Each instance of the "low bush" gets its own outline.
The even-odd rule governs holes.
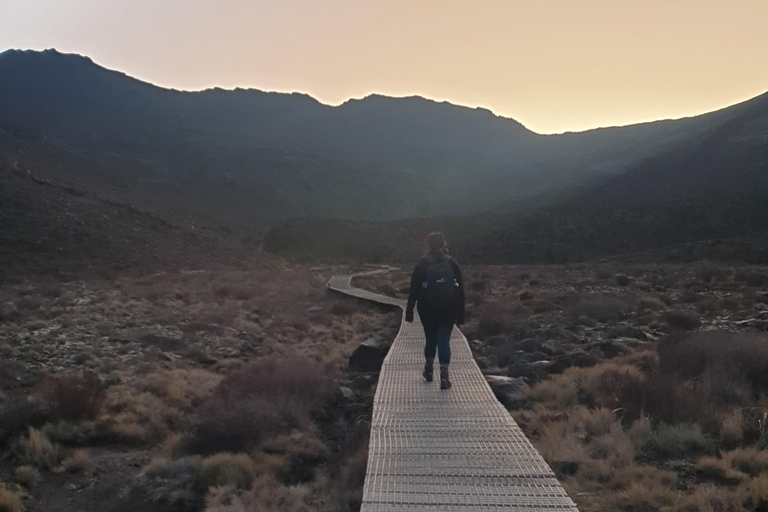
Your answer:
[[[54,418],[73,421],[84,420],[94,420],[100,412],[105,399],[105,392],[99,377],[92,373],[86,372],[80,375],[72,374],[58,376],[50,375],[46,376],[38,383],[37,390],[43,406],[50,416]]]
[[[661,313],[661,320],[667,323],[672,330],[694,330],[701,326],[701,322],[699,318],[692,313],[678,310],[669,310]]]
[[[48,418],[47,414],[43,410],[38,402],[23,396],[17,396],[0,401],[0,442],[4,442],[14,436],[24,432],[31,426],[38,427],[44,424]]]
[[[768,392],[768,357],[768,337],[760,334],[743,333],[733,334],[721,331],[709,331],[689,335],[669,336],[661,342],[658,349],[662,371],[676,374],[685,379],[699,379],[711,388],[715,397],[721,396],[721,400],[730,400],[739,395],[739,386],[744,386],[750,390],[755,399],[762,394]]]
[[[52,442],[39,430],[29,427],[27,435],[21,438],[15,443],[14,452],[17,457],[24,465],[28,465],[43,469],[52,470],[58,467],[64,458],[64,452],[58,444]]]
[[[9,489],[0,481],[0,511],[5,512],[23,512],[24,508],[22,502],[21,496],[20,494]]]
[[[201,479],[202,458],[195,456],[172,460],[162,458],[153,460],[142,472],[139,478],[139,485],[147,501],[165,505],[172,510],[187,511],[198,511],[203,507],[205,491]]]
[[[28,465],[23,465],[15,468],[14,471],[14,481],[28,489],[34,488],[40,482],[40,473],[35,467]]]
[[[265,437],[288,429],[309,425],[311,413],[327,400],[333,388],[331,378],[315,363],[305,359],[294,358],[282,360],[270,359],[244,367],[224,378],[214,391],[213,395],[201,406],[193,433],[187,441],[187,450],[194,453],[209,454],[220,452],[237,452],[249,450]]]
[[[205,488],[223,486],[232,486],[238,489],[245,489],[250,487],[251,482],[254,472],[254,465],[251,459],[248,455],[244,454],[219,453],[208,457],[203,460],[200,471],[202,483]]]

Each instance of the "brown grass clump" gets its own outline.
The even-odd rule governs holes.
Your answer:
[[[693,313],[679,310],[669,310],[661,313],[661,319],[673,330],[693,330],[698,328],[702,325],[700,319],[696,316]]]
[[[732,468],[728,461],[717,457],[708,456],[702,458],[697,462],[696,467],[697,474],[704,479],[711,481],[717,485],[724,486],[734,486],[742,482],[748,476],[743,473]]]
[[[0,511],[5,512],[23,512],[24,508],[22,502],[21,496],[20,494],[9,489],[0,481]]]
[[[16,455],[23,464],[34,466],[41,469],[53,470],[59,466],[64,457],[63,451],[60,446],[52,442],[39,430],[29,427],[27,435],[18,440],[14,448]]]
[[[582,506],[582,500],[577,500],[577,504],[584,510],[589,510],[597,512],[647,512],[667,510],[680,501],[680,492],[669,487],[653,485],[649,486],[642,483],[635,483],[623,490],[598,494],[593,498],[588,497],[583,500],[586,506]]]
[[[99,420],[99,424],[111,435],[122,441],[135,444],[157,443],[182,427],[183,415],[179,409],[169,405],[156,395],[148,392],[140,392],[126,384],[110,387],[105,406],[105,412]]]
[[[40,474],[36,467],[28,465],[22,465],[14,469],[14,481],[28,489],[34,488],[40,482]]]
[[[161,503],[175,510],[199,510],[203,503],[205,490],[202,486],[201,477],[202,458],[195,456],[172,460],[162,458],[153,460],[142,472],[139,478],[139,484],[149,502]]]
[[[755,477],[768,470],[768,451],[764,450],[759,450],[753,447],[748,448],[744,448],[722,453],[721,457],[731,467],[748,475]]]
[[[61,463],[61,469],[70,473],[76,473],[90,475],[93,469],[93,461],[88,451],[80,449],[81,450],[76,450],[70,455],[64,458]]]
[[[203,460],[201,467],[201,479],[203,486],[207,488],[211,487],[230,486],[240,489],[250,488],[251,480],[254,474],[254,465],[250,457],[245,454],[240,454],[220,453],[208,457]]]
[[[282,485],[272,475],[262,475],[254,480],[251,490],[246,492],[239,496],[233,496],[224,488],[210,494],[206,502],[205,512],[238,512],[242,511],[255,512],[310,512],[309,503],[311,488],[305,485],[287,487]]]
[[[98,416],[105,399],[105,392],[99,377],[92,373],[86,372],[80,375],[74,374],[56,376],[50,375],[43,378],[38,385],[38,393],[43,404],[49,415],[54,418],[73,421],[84,420],[93,420]]]
[[[694,510],[698,512],[741,512],[745,510],[744,505],[747,495],[743,488],[730,489],[711,484],[703,484],[696,486],[688,501],[689,508],[686,510]]]
[[[150,375],[140,384],[139,388],[154,394],[170,405],[186,410],[189,410],[199,405],[212,394],[213,390],[221,381],[223,377],[217,374],[201,369],[174,369]]]

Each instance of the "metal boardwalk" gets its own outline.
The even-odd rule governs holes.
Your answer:
[[[578,511],[541,456],[530,443],[504,407],[498,402],[473,358],[467,340],[457,328],[452,331],[451,390],[440,391],[437,375],[434,382],[428,384],[422,379],[424,334],[417,316],[412,324],[404,322],[382,366],[374,402],[367,468],[361,512]],[[405,308],[405,301],[354,288],[350,285],[351,275],[331,277],[328,288],[356,297]],[[356,275],[370,275],[383,270]]]

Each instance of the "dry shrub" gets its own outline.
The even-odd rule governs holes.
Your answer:
[[[120,440],[132,443],[157,443],[181,427],[183,422],[183,416],[177,408],[170,406],[157,396],[147,392],[140,392],[126,385],[118,385],[110,387],[105,407],[105,412],[100,419],[99,424],[113,436]]]
[[[29,427],[27,435],[19,439],[14,446],[14,452],[21,462],[25,465],[30,465],[42,469],[52,470],[59,466],[64,457],[63,451],[59,445],[50,441],[42,432],[34,428]]]
[[[678,480],[677,474],[648,465],[630,465],[613,471],[609,484],[613,488],[620,490],[625,489],[637,484],[647,488],[662,487],[668,488],[674,487]]]
[[[573,379],[581,403],[589,407],[604,407],[612,410],[623,407],[621,391],[630,385],[643,381],[644,376],[640,370],[634,366],[609,362],[605,362],[589,368],[576,368],[570,369],[565,373]]]
[[[666,308],[664,303],[659,299],[655,297],[650,296],[646,296],[641,298],[638,302],[637,312],[656,311],[660,311]]]
[[[491,302],[485,304],[479,308],[478,314],[479,318],[478,327],[478,336],[483,337],[494,336],[509,331],[516,323],[515,321],[528,317],[528,311],[523,305],[516,301],[510,301],[509,303]]]
[[[54,423],[46,423],[41,430],[48,438],[55,442],[65,445],[78,445],[83,444],[98,437],[99,433],[95,423],[88,421],[79,422],[63,421],[59,421]]]
[[[740,512],[744,511],[744,502],[747,497],[747,495],[742,488],[732,489],[725,488],[710,484],[703,484],[696,486],[688,501],[689,505],[698,512]]]
[[[28,465],[22,465],[14,469],[14,481],[28,489],[34,488],[40,481],[40,474],[36,467]]]
[[[696,267],[695,274],[696,278],[705,283],[718,282],[726,279],[727,275],[726,271],[720,267],[712,264],[704,264]]]
[[[318,364],[302,358],[293,358],[283,360],[267,359],[234,372],[223,379],[200,410],[193,434],[189,439],[187,449],[195,453],[209,454],[226,451],[233,452],[247,451],[267,436],[301,426],[310,424],[310,414],[328,399],[333,388],[331,379]]]
[[[751,390],[755,398],[761,394],[768,392],[768,374],[765,370],[768,365],[768,337],[759,334],[745,333],[732,334],[720,331],[709,331],[683,336],[669,336],[659,346],[660,365],[663,371],[675,373],[686,379],[702,379],[711,381],[710,387],[718,392],[719,396],[730,400],[739,395],[738,390],[731,392],[723,387],[735,388],[743,384]]]
[[[763,472],[768,470],[768,451],[758,449],[752,447],[748,448],[744,448],[722,453],[720,457],[731,467],[737,470],[753,477],[757,476]]]
[[[534,386],[529,390],[528,395],[534,402],[542,404],[549,408],[556,410],[560,410],[575,406],[578,402],[578,397],[576,389],[567,378],[561,376],[557,376],[553,378],[541,381]]]
[[[23,512],[24,508],[22,502],[21,496],[20,494],[9,489],[0,481],[0,511],[5,512]]]
[[[660,423],[654,432],[653,436],[640,447],[640,451],[647,457],[654,459],[664,459],[704,454],[711,452],[713,448],[713,443],[703,432],[699,424],[687,424],[669,425],[665,423]]]
[[[768,509],[768,473],[765,472],[752,479],[743,486],[743,490],[746,495],[745,506],[750,507],[754,510],[759,512],[763,512]]]
[[[201,477],[203,486],[207,488],[211,487],[230,486],[240,489],[245,489],[249,487],[251,483],[251,479],[254,473],[254,464],[248,455],[244,454],[219,453],[208,457],[203,460],[201,468]]]
[[[642,482],[634,483],[624,490],[597,494],[593,497],[589,497],[583,500],[589,507],[583,507],[580,499],[578,504],[584,509],[599,512],[649,512],[667,510],[680,501],[680,492],[666,486],[646,485]]]
[[[700,459],[696,465],[696,471],[699,476],[705,480],[711,481],[718,485],[733,486],[739,484],[748,476],[743,473],[732,468],[728,461],[712,456],[707,456]]]
[[[147,391],[161,398],[167,403],[176,407],[186,410],[196,407],[212,394],[213,390],[223,379],[220,375],[202,369],[174,369],[147,376],[139,386],[143,391]]]
[[[661,313],[661,320],[667,323],[672,330],[694,330],[701,326],[701,322],[699,318],[692,313],[679,310],[669,310]]]
[[[281,454],[283,462],[276,472],[277,480],[286,485],[293,485],[308,482],[315,478],[315,469],[321,464],[327,461],[330,455],[328,449],[320,440],[313,436],[302,432],[297,432],[291,435],[284,435],[273,438],[262,445],[262,449],[268,453]]]
[[[608,432],[598,437],[590,444],[589,450],[591,457],[605,460],[610,468],[614,471],[620,469],[630,467],[633,463],[635,452],[631,441],[619,422],[614,421]]]
[[[239,496],[234,496],[224,488],[213,492],[207,498],[205,512],[309,512],[308,501],[311,489],[304,485],[287,487],[282,485],[272,475],[262,475],[254,480],[251,490],[244,493]]]
[[[720,437],[720,444],[725,448],[732,448],[739,445],[744,440],[744,415],[741,409],[735,409],[724,414],[722,418],[719,431]]]
[[[74,421],[95,419],[99,414],[105,399],[105,392],[101,380],[94,374],[87,371],[82,374],[71,374],[58,376],[50,375],[46,376],[38,383],[37,390],[41,401],[50,416],[58,419]]]
[[[566,463],[582,464],[590,458],[584,447],[575,434],[574,427],[566,422],[551,422],[545,423],[538,429],[538,433],[534,442],[537,449],[545,460],[558,472],[558,467]]]
[[[93,462],[88,451],[86,450],[75,450],[72,454],[64,458],[61,463],[61,468],[65,471],[71,473],[79,473],[89,475],[93,469]]]
[[[190,511],[199,510],[203,504],[205,490],[202,485],[201,476],[202,458],[195,456],[172,460],[163,458],[155,459],[143,470],[139,477],[139,485],[146,497],[147,501],[166,505],[173,510]]]
[[[42,409],[38,401],[32,400],[27,397],[14,397],[0,401],[0,442],[5,441],[18,434],[25,432],[29,426],[38,427],[44,424],[47,419],[47,415]]]

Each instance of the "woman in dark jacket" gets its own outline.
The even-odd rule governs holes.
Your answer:
[[[440,368],[441,390],[452,387],[449,379],[450,347],[450,336],[454,324],[460,325],[464,323],[465,300],[463,282],[460,270],[456,262],[448,255],[445,239],[441,233],[435,232],[428,235],[425,242],[426,253],[417,263],[411,276],[410,291],[406,311],[406,321],[412,322],[414,317],[413,312],[416,305],[425,333],[426,343],[424,352],[425,358],[424,378],[430,383],[433,379],[433,366],[435,354],[439,356]]]

